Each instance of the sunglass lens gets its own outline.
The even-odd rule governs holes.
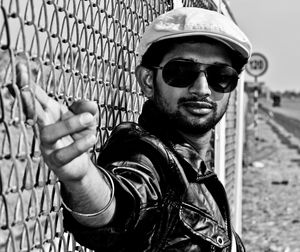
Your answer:
[[[211,66],[206,69],[208,78],[208,82],[211,88],[217,92],[226,93],[230,92],[235,89],[238,79],[238,75],[236,71],[232,68],[228,66]]]
[[[176,60],[168,62],[164,67],[162,73],[164,81],[169,85],[175,87],[186,87],[190,85],[194,82],[198,75],[197,71],[195,71],[193,62],[175,61]]]

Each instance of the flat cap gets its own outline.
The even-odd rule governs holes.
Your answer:
[[[152,44],[156,42],[173,38],[192,36],[205,36],[220,41],[235,51],[239,52],[245,59],[250,59],[252,47],[248,38],[234,22],[228,17],[218,12],[196,7],[182,7],[174,9],[159,16],[147,27],[144,33],[137,49],[138,56],[137,63],[140,63],[142,57]]]

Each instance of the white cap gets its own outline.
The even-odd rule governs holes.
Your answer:
[[[174,38],[190,36],[206,36],[217,40],[228,46],[233,50],[238,52],[246,59],[250,59],[252,46],[247,37],[232,20],[224,15],[217,12],[201,8],[191,7],[183,7],[174,9],[159,16],[147,27],[145,33],[144,33],[137,49],[138,56],[137,63],[141,64],[141,58],[153,43],[164,40]]]

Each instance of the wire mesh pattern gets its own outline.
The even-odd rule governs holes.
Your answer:
[[[136,121],[140,113],[145,99],[134,77],[134,71],[136,63],[136,55],[135,51],[145,27],[158,15],[173,8],[171,1],[164,0],[16,0],[2,0],[0,14],[0,165],[0,251],[89,251],[76,243],[72,235],[64,231],[62,223],[63,217],[61,209],[60,190],[56,177],[47,167],[42,159],[39,147],[39,133],[34,118],[29,118],[24,114],[21,96],[16,84],[17,79],[15,66],[19,62],[24,62],[29,71],[30,89],[34,95],[35,85],[39,85],[51,96],[61,103],[68,104],[75,100],[84,99],[96,101],[100,112],[100,122],[98,128],[98,141],[91,153],[94,159],[115,125],[123,121]],[[183,5],[206,8],[216,10],[215,2],[207,0],[185,0]]]
[[[225,168],[226,166],[225,174],[225,178],[226,184],[225,186],[229,203],[230,206],[234,206],[236,202],[235,203],[236,197],[235,198],[236,189],[235,191],[236,183],[235,181],[236,177],[236,165],[237,167],[236,161],[237,161],[236,157],[237,135],[236,128],[237,108],[236,103],[237,97],[237,92],[235,92],[231,95],[226,114],[226,132],[225,161]],[[233,216],[236,209],[231,208]]]
[[[196,7],[203,8],[211,10],[217,10],[217,7],[215,3],[213,2],[215,1],[207,0],[201,0],[203,1],[195,0],[184,0],[183,3],[184,6],[189,7]]]

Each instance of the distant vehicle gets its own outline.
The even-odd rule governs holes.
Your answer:
[[[280,107],[281,105],[281,95],[277,94],[273,94],[272,98],[273,100],[273,107]]]

